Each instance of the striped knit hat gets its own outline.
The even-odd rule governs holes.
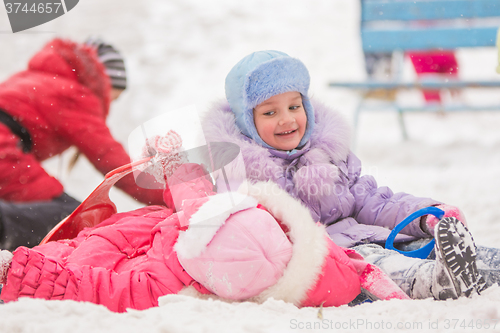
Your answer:
[[[101,63],[105,66],[106,72],[110,79],[113,88],[121,89],[125,89],[127,85],[127,82],[125,66],[123,58],[120,54],[114,47],[100,39],[101,38],[92,37],[86,40],[85,44],[96,48],[98,57]]]

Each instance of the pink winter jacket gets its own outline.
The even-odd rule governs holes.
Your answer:
[[[31,249],[22,246],[16,250],[2,293],[2,299],[7,302],[22,297],[30,297],[48,299],[68,299],[106,305],[111,311],[122,312],[128,308],[145,309],[158,305],[158,296],[177,293],[186,286],[192,286],[202,293],[210,293],[189,276],[180,265],[173,247],[177,239],[179,230],[179,222],[176,215],[169,209],[157,206],[150,206],[127,213],[117,214],[105,221],[95,228],[84,230],[74,240],[68,241],[51,242]]]
[[[74,239],[47,243],[30,249],[21,246],[15,252],[1,296],[5,302],[13,301],[21,297],[31,297],[47,299],[87,301],[104,305],[112,311],[123,312],[128,308],[141,309],[157,306],[159,296],[182,292],[189,294],[212,294],[210,287],[203,279],[194,280],[187,266],[183,267],[179,261],[182,251],[178,236],[189,231],[183,211],[175,214],[172,209],[159,206],[149,206],[131,212],[115,214],[95,227],[85,229]],[[291,244],[292,253],[286,260],[284,269],[276,275],[272,285],[250,299],[259,302],[271,297],[293,303],[298,306],[337,306],[348,303],[358,295],[361,287],[374,289],[370,292],[383,299],[408,297],[375,267],[368,264],[354,251],[340,248],[328,238],[324,226],[313,222],[307,209],[273,183],[248,184],[242,191],[254,198],[276,219]],[[180,192],[188,202],[198,199],[204,201],[208,194],[217,197],[212,191],[212,185],[201,166],[187,163],[181,167],[169,185],[175,201]],[[242,251],[237,260],[244,261],[248,254]],[[189,182],[182,182],[183,175],[189,174]]]
[[[207,290],[189,276],[180,265],[173,247],[178,237],[180,228],[178,217],[172,209],[160,206],[149,206],[129,212],[116,214],[92,228],[84,229],[75,239],[52,242],[32,248],[20,247],[15,251],[7,281],[2,290],[1,298],[6,302],[16,300],[20,297],[30,297],[48,299],[67,299],[91,302],[104,305],[113,311],[122,312],[128,308],[143,309],[158,305],[158,296],[177,293],[186,286],[193,286],[198,292],[208,294]],[[198,173],[202,176],[196,179],[198,186],[209,186],[210,182],[206,179],[204,170],[198,166],[191,164],[179,171],[192,175]],[[186,183],[175,185],[186,197],[195,198],[202,195]]]

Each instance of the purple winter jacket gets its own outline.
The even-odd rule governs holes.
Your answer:
[[[224,168],[229,184],[238,184],[247,179],[253,182],[269,180],[275,182],[293,196],[301,200],[310,211],[313,219],[326,225],[328,233],[337,245],[344,247],[373,242],[377,243],[384,242],[392,229],[407,216],[419,209],[441,203],[429,198],[420,198],[404,193],[394,193],[387,187],[378,187],[374,177],[370,175],[361,176],[361,162],[349,149],[350,128],[340,115],[323,105],[313,101],[315,113],[315,128],[308,143],[300,149],[289,152],[269,149],[261,146],[241,133],[234,121],[234,116],[227,103],[215,107],[207,112],[202,122],[205,137],[208,142],[228,142],[237,144],[241,150],[241,155]],[[395,241],[402,241],[430,237],[420,227],[420,219],[416,219],[399,234]],[[224,159],[225,150],[211,152],[214,159]],[[226,183],[218,181],[220,192]]]

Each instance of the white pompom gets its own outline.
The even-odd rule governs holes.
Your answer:
[[[0,250],[0,284],[2,284],[6,282],[7,274],[10,267],[12,261],[13,255],[12,253],[6,250],[2,250],[1,252]]]

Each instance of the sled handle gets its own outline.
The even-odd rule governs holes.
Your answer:
[[[394,250],[408,257],[426,259],[431,252],[434,247],[435,243],[435,239],[433,239],[428,243],[424,246],[419,249],[411,251],[402,251],[397,249],[393,247],[394,240],[397,234],[405,227],[415,219],[422,216],[426,215],[431,214],[435,216],[439,219],[443,217],[445,212],[437,207],[431,206],[419,210],[411,214],[407,217],[394,228],[391,232],[386,241],[385,246],[386,249]]]

